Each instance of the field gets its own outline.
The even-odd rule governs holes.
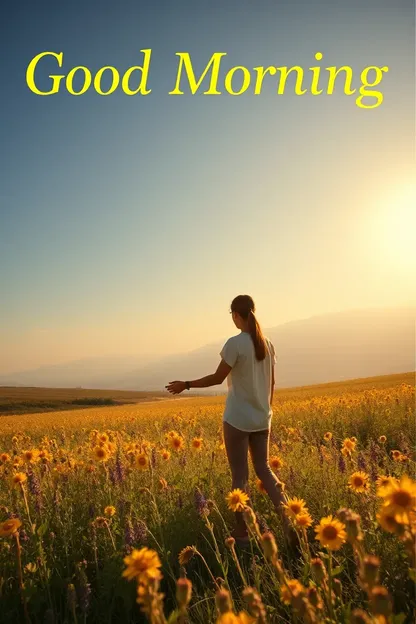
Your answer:
[[[57,389],[22,387],[0,387],[0,414],[20,414],[62,410],[95,406],[105,406],[131,404],[152,400],[167,399],[168,392],[144,392],[104,390],[76,389]]]
[[[40,413],[18,414],[18,409],[0,418],[0,622],[10,623],[127,623],[131,622],[213,624],[349,622],[412,622],[415,608],[415,563],[414,548],[416,489],[415,465],[414,373],[275,392],[270,464],[283,484],[287,507],[285,511],[297,534],[297,550],[286,544],[278,517],[252,471],[250,476],[249,507],[240,493],[230,497],[230,476],[220,426],[224,397],[202,397]],[[229,536],[234,524],[232,510],[241,504],[251,532],[250,544],[240,549]]]

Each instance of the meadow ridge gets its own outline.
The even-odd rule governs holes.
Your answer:
[[[287,548],[278,519],[252,470],[247,501],[241,492],[230,493],[231,480],[220,427],[225,396],[192,397],[185,394],[173,400],[38,413],[4,415],[0,419],[0,591],[3,622],[129,622],[219,624],[294,622],[411,622],[415,612],[414,584],[415,572],[414,544],[416,500],[415,455],[414,373],[275,391],[270,464],[284,485],[286,511],[300,540],[298,557]],[[229,537],[233,524],[232,510],[243,508],[251,533],[251,546],[240,551]]]

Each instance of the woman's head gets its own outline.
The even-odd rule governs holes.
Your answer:
[[[233,320],[237,328],[243,331],[247,331],[252,338],[257,360],[262,361],[266,356],[266,343],[259,324],[255,316],[255,305],[253,299],[248,295],[239,295],[231,302],[231,311]]]

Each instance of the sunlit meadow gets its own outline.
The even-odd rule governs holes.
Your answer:
[[[239,491],[230,492],[230,476],[220,429],[224,397],[177,399],[146,404],[2,417],[0,423],[0,574],[1,622],[47,623],[127,622],[222,624],[293,622],[388,622],[395,624],[414,621],[414,601],[416,512],[414,383],[412,375],[376,379],[371,383],[327,386],[276,393],[271,444],[271,465],[281,482],[286,502],[285,511],[297,535],[297,549],[285,542],[278,517],[252,471],[248,499]],[[250,544],[241,549],[231,537],[234,510],[243,510],[251,534]]]

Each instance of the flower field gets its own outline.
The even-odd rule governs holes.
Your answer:
[[[182,398],[152,403],[0,417],[0,622],[10,623],[103,623],[132,622],[210,624],[318,623],[413,622],[415,611],[415,550],[416,518],[414,378],[411,374],[364,382],[276,392],[271,442],[271,465],[281,482],[285,497],[284,511],[295,531],[297,543],[287,544],[277,516],[252,470],[248,492],[230,491],[231,480],[223,443],[221,425],[224,397]],[[250,532],[250,543],[240,548],[231,536],[234,511],[242,511]]]

